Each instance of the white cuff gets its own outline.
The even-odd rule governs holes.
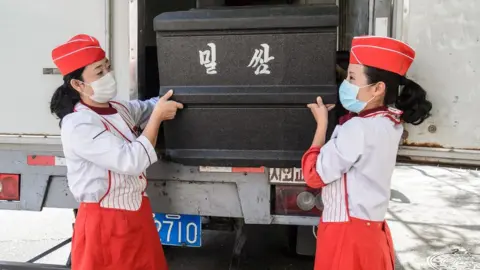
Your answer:
[[[136,141],[140,143],[142,145],[146,152],[149,158],[150,163],[151,163],[150,165],[158,161],[158,158],[154,147],[150,142],[145,136],[142,135],[138,137]]]

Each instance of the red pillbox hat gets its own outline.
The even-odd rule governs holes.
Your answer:
[[[80,34],[75,36],[63,44],[52,50],[52,57],[53,61],[60,71],[63,76],[81,68],[105,58],[105,51],[101,48],[98,40],[90,35]]]
[[[395,39],[385,37],[369,36],[362,36],[356,37],[352,40],[352,46],[350,56],[350,64],[359,64],[368,66],[389,71],[400,75],[405,76],[415,57],[415,51],[407,44]]]

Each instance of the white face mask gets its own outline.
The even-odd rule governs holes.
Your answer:
[[[112,72],[110,72],[105,75],[99,79],[87,85],[91,86],[93,90],[93,95],[90,96],[90,99],[96,102],[101,103],[106,103],[113,99],[117,94],[116,82]]]

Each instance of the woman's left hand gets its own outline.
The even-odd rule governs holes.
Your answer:
[[[327,125],[328,123],[328,112],[334,108],[336,104],[329,104],[325,105],[321,97],[317,97],[316,103],[312,103],[307,105],[307,106],[311,111],[317,123],[317,125]]]

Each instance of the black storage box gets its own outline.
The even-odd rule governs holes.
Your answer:
[[[155,18],[154,25],[157,37],[160,85],[160,96],[170,89],[174,90],[174,100],[182,102],[186,108],[179,112],[175,120],[164,123],[165,153],[167,158],[186,165],[207,166],[286,167],[299,166],[302,155],[309,147],[315,130],[315,122],[306,104],[314,102],[317,96],[322,96],[325,103],[337,103],[337,88],[335,78],[336,50],[336,27],[338,23],[338,7],[330,5],[314,5],[310,6],[285,6],[198,10],[162,13]]]

